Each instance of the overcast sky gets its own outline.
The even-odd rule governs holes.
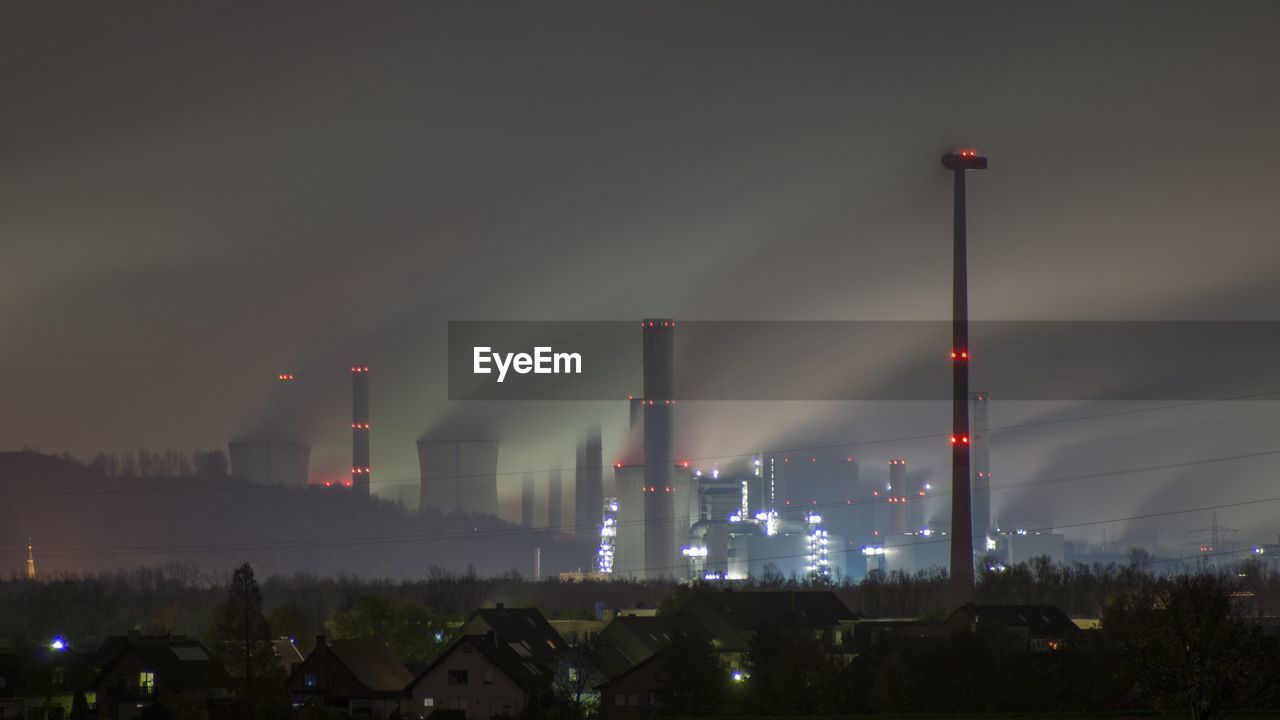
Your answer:
[[[950,181],[937,156],[963,144],[990,156],[992,169],[970,180],[971,310],[978,319],[1280,319],[1280,184],[1275,180],[1280,153],[1280,4],[1133,2],[1116,3],[379,3],[4,3],[0,25],[0,447],[74,451],[215,447],[284,413],[314,445],[315,472],[340,474],[349,457],[349,364],[372,366],[375,469],[384,482],[417,477],[413,440],[448,418],[443,368],[445,322],[463,319],[945,319],[949,312]],[[996,483],[1277,448],[1280,409],[1252,402],[1005,433],[992,452]],[[713,457],[768,446],[947,432],[945,408],[774,407],[680,428],[686,453]],[[1108,482],[1113,516],[1269,496],[1280,463],[1266,459]],[[572,459],[572,438],[586,422],[605,422],[607,448],[618,448],[626,403],[521,409],[510,431],[538,448],[503,456],[506,473]],[[1098,517],[1097,488],[1067,484],[1052,495],[1008,495],[1008,512],[1065,523]],[[922,469],[945,463],[945,445],[872,446],[869,466],[910,452]],[[1223,518],[1275,540],[1275,503]],[[996,426],[1056,412],[1091,414],[1106,410],[1009,406],[992,410]],[[297,402],[283,403],[274,376],[284,370],[298,375]]]

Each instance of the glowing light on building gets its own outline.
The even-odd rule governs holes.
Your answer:
[[[596,571],[603,574],[612,574],[614,567],[616,544],[618,508],[618,502],[616,498],[607,498],[604,504],[599,546],[596,561]]]
[[[829,538],[828,532],[820,526],[822,520],[821,516],[815,513],[806,514],[808,552],[807,557],[808,564],[806,569],[817,577],[828,578],[830,574],[829,554],[828,550]]]
[[[755,519],[763,525],[766,536],[772,536],[777,534],[778,530],[778,516],[776,511],[770,510],[761,512],[756,514]]]

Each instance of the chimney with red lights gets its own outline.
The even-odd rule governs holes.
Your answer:
[[[974,580],[973,526],[971,484],[969,408],[969,341],[965,174],[967,170],[985,170],[988,166],[987,158],[977,155],[976,150],[967,149],[943,155],[941,160],[944,167],[954,173],[953,223],[953,316],[951,345],[953,425],[951,438],[952,456],[950,574],[957,601],[968,601],[972,596]]]
[[[644,392],[642,396],[644,465],[644,575],[651,578],[675,575],[679,558],[675,540],[676,506],[674,474],[675,455],[674,450],[674,321],[670,319],[647,319],[642,322],[643,364],[643,380]]]
[[[913,529],[909,527],[908,503],[910,502],[906,468],[907,462],[905,458],[892,458],[890,462],[889,502],[890,507],[889,518],[889,534],[900,542],[903,535]]]
[[[352,419],[352,464],[350,485],[355,492],[366,496],[370,495],[370,434],[369,411],[369,366],[356,365],[351,367],[352,379],[353,414]]]

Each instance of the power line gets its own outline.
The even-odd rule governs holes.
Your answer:
[[[247,482],[241,485],[223,485],[188,487],[100,488],[69,490],[40,490],[0,492],[0,497],[19,497],[174,493],[197,492],[255,492],[266,491],[289,492],[305,489],[340,492],[348,489],[342,486],[329,487],[313,484],[302,486],[260,485]],[[1169,404],[1161,406],[1009,424],[989,428],[987,432],[994,433],[1067,423],[1134,415],[1227,402],[1251,400],[1280,394],[1278,390],[1229,397]],[[845,443],[774,449],[741,453],[689,457],[681,462],[702,463],[750,458],[762,454],[780,454],[813,452],[935,439],[946,439],[951,433],[928,433]],[[523,470],[478,474],[455,475],[447,478],[453,480],[494,477],[537,476],[554,473],[571,472],[576,468],[549,468],[538,470]],[[399,486],[418,485],[421,480],[370,480],[371,485]],[[617,463],[581,467],[586,470],[605,470],[619,467]],[[152,480],[164,483],[173,480],[166,478],[130,478],[125,481]],[[642,468],[646,463],[630,463],[620,466],[629,468]]]
[[[69,557],[146,555],[182,553],[218,552],[280,549],[302,549],[475,539],[484,539],[546,534],[550,530],[517,527],[483,532],[416,533],[391,536],[376,536],[234,543],[214,543],[194,545],[92,547],[88,549],[75,547],[47,548],[41,552],[44,557]],[[1199,466],[1217,463],[1280,455],[1280,448],[1261,451],[1178,462],[1073,475],[993,486],[992,491],[1041,486]],[[848,508],[863,505],[879,505],[883,500],[826,503],[809,506],[817,508]],[[1058,529],[1122,521],[1128,519],[1143,519],[1146,515],[1115,520],[1093,521],[1079,525],[1056,525]],[[1174,512],[1169,514],[1237,506],[1229,504]],[[623,525],[654,527],[656,522],[631,521]],[[576,529],[595,529],[596,524],[567,528],[566,533]],[[1255,502],[1270,502],[1279,498],[1265,498]],[[915,545],[946,540],[927,540]],[[12,551],[0,554],[13,556]],[[936,495],[950,494],[944,491]],[[1158,513],[1150,517],[1162,516]]]

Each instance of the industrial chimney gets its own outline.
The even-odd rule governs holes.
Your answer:
[[[669,319],[647,319],[642,322],[644,392],[643,397],[644,451],[645,577],[660,577],[673,574],[679,565],[675,540],[675,533],[674,440],[673,414],[674,406],[674,321]]]
[[[888,502],[890,503],[890,524],[889,531],[891,536],[900,541],[902,536],[909,531],[909,517],[908,512],[909,492],[907,486],[906,459],[902,458],[895,458],[890,460],[890,485]]]
[[[603,505],[603,458],[601,432],[599,427],[594,427],[588,433],[585,439],[578,446],[577,465],[575,469],[574,522],[574,534],[580,540],[595,542],[599,539],[599,528],[602,518],[601,509]]]
[[[562,475],[559,466],[549,470],[548,479],[548,519],[547,526],[552,532],[557,533],[561,530],[563,521],[562,514]]]
[[[971,490],[969,392],[969,328],[967,278],[967,231],[965,173],[969,170],[985,170],[988,166],[988,159],[979,155],[973,150],[967,149],[944,155],[941,160],[943,166],[953,172],[953,308],[951,357],[952,369],[952,401],[953,429],[950,441],[952,448],[952,521],[950,547],[950,575],[957,600],[966,601],[972,597],[974,581],[973,524]]]
[[[991,525],[990,494],[989,441],[988,407],[989,393],[983,392],[972,393],[971,411],[973,430],[971,445],[973,472],[972,499],[973,535],[976,543],[980,543],[979,552],[986,552],[986,539],[990,537]]]
[[[352,453],[351,486],[354,492],[367,497],[370,493],[370,442],[369,403],[369,367],[357,365],[351,367],[352,379]]]
[[[534,511],[536,498],[535,483],[535,478],[534,474],[530,472],[525,472],[522,478],[521,489],[521,526],[528,528],[534,528]]]

